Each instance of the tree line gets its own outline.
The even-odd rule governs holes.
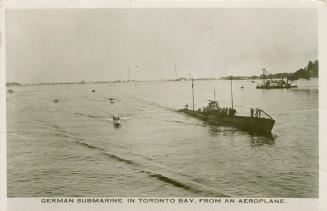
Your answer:
[[[313,61],[309,61],[307,65],[303,68],[301,68],[292,73],[285,73],[287,72],[282,73],[278,73],[266,75],[262,74],[258,76],[259,75],[247,76],[231,76],[221,77],[221,79],[230,80],[231,78],[234,80],[246,80],[250,79],[254,80],[259,79],[268,78],[274,79],[287,78],[292,81],[300,79],[304,79],[317,78],[319,75],[318,71],[319,67],[318,59]]]
[[[318,59],[314,61],[309,61],[306,67],[298,69],[298,70],[293,73],[282,73],[272,74],[271,77],[274,78],[279,78],[286,77],[290,80],[292,81],[300,79],[304,79],[317,78],[319,75],[318,71],[319,67]],[[262,75],[261,77],[263,77]]]

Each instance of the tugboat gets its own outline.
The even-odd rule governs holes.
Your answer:
[[[297,86],[290,83],[286,77],[286,81],[285,82],[283,78],[279,80],[273,80],[271,77],[270,80],[267,80],[266,77],[268,75],[265,75],[270,73],[264,69],[263,70],[263,79],[262,84],[259,84],[255,87],[258,89],[275,89],[292,88],[296,88]]]
[[[206,122],[211,125],[224,126],[230,126],[250,133],[251,134],[271,134],[272,129],[275,123],[275,121],[272,117],[262,110],[257,108],[256,109],[252,108],[250,110],[250,116],[240,116],[236,115],[236,110],[233,106],[232,81],[231,77],[231,91],[232,107],[220,107],[218,103],[215,99],[215,93],[214,96],[214,100],[209,100],[208,106],[201,109],[195,110],[194,107],[194,92],[193,88],[194,86],[192,78],[192,97],[193,105],[192,109],[189,109],[187,104],[183,109],[177,111],[196,118]]]

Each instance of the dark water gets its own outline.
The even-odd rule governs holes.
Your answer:
[[[144,82],[116,84],[55,85],[7,87],[15,92],[7,95],[8,165],[8,195],[12,197],[57,196],[212,196],[253,197],[318,197],[318,90],[317,80],[298,81],[298,88],[286,90],[257,90],[251,81],[233,81],[234,97],[234,104],[240,114],[249,114],[250,106],[262,108],[277,121],[273,130],[274,139],[266,137],[252,137],[248,134],[228,127],[213,127],[174,111],[191,102],[190,82]],[[204,106],[212,98],[214,86],[221,106],[230,106],[230,81],[195,81],[195,95],[196,107]],[[112,114],[119,114],[123,118],[121,128],[114,128],[111,120]],[[116,103],[110,103],[108,98],[116,98]],[[57,104],[53,99],[60,99]],[[245,89],[240,88],[243,83]]]

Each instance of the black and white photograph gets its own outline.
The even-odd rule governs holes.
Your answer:
[[[143,197],[232,198],[319,198],[319,70],[318,9],[313,7],[303,8],[227,8],[83,8],[9,9],[5,10],[6,64],[6,102],[7,198],[106,197]]]

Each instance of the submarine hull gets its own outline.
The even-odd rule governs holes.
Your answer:
[[[239,116],[221,116],[206,114],[202,112],[184,109],[181,109],[177,111],[196,118],[202,120],[211,125],[224,126],[229,126],[234,127],[240,130],[246,131],[252,134],[271,134],[272,129],[275,123],[275,120],[271,119],[255,117]]]
[[[281,86],[273,86],[263,85],[259,85],[255,87],[258,89],[286,89],[293,88],[297,88],[297,85],[293,85]]]

